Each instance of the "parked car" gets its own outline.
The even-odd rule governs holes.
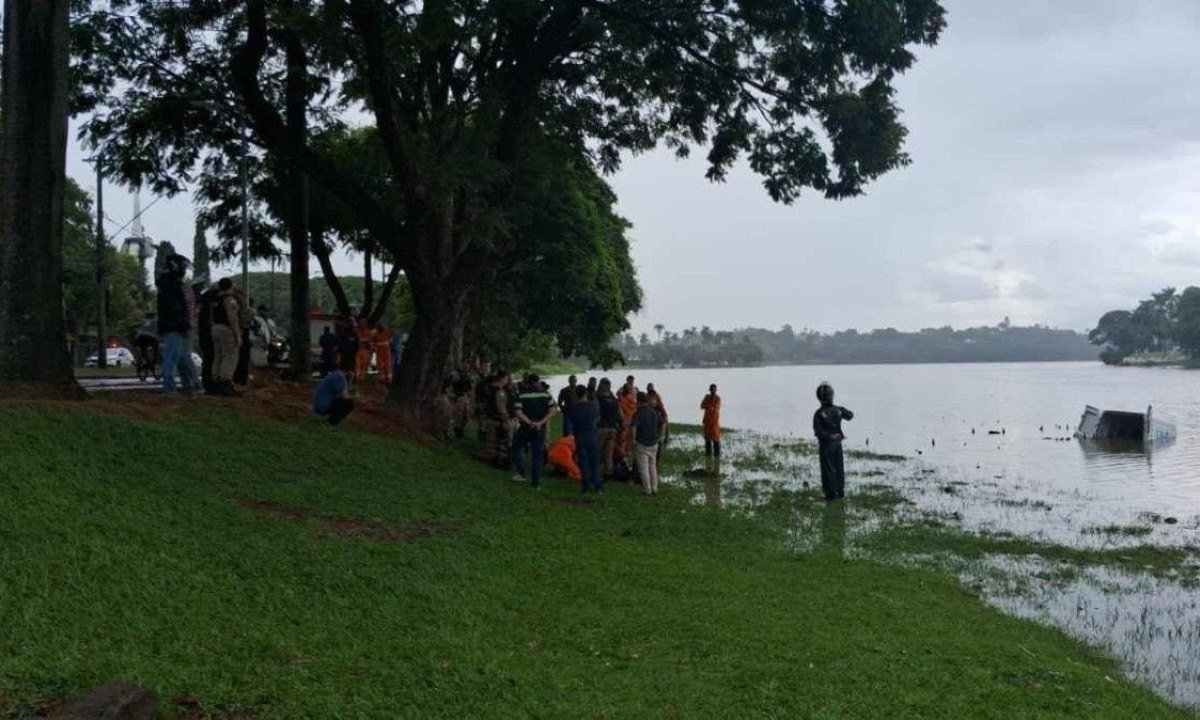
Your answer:
[[[135,365],[135,358],[132,352],[128,348],[121,347],[119,348],[108,348],[106,351],[106,362],[109,367],[130,367]],[[90,368],[94,368],[98,366],[98,354],[93,354],[85,360],[85,367]]]

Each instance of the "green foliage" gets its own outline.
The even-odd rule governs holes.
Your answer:
[[[1163,353],[1178,349],[1185,353],[1193,360],[1200,358],[1200,288],[1188,287],[1181,294],[1174,288],[1167,288],[1140,302],[1133,311],[1115,310],[1105,313],[1089,336],[1091,342],[1104,348],[1103,360],[1111,364],[1119,364],[1129,356],[1141,352]]]
[[[1191,286],[1185,289],[1178,297],[1175,313],[1174,336],[1181,349],[1194,359],[1200,358],[1200,287]]]
[[[722,365],[885,363],[1054,361],[1095,359],[1096,353],[1083,336],[1072,331],[1038,327],[1002,326],[956,330],[948,327],[925,329],[911,334],[888,328],[862,332],[850,330],[827,334],[810,331],[795,332],[788,324],[778,331],[750,328],[716,332],[708,328],[688,328],[679,333],[663,329],[660,341],[641,343],[628,336],[617,338],[614,346],[639,365],[658,366],[677,363],[687,367]]]
[[[42,703],[118,678],[131,678],[165,698],[195,697],[204,716],[273,718],[654,717],[719,718],[1191,718],[1122,679],[1115,665],[1047,627],[1005,616],[963,590],[955,577],[844,556],[833,538],[813,553],[788,553],[779,527],[694,504],[692,490],[671,483],[651,502],[624,485],[610,488],[602,503],[579,507],[576,488],[555,479],[539,494],[450,450],[356,432],[354,416],[339,433],[318,422],[281,423],[240,417],[214,404],[172,406],[168,422],[135,421],[83,408],[1,407],[0,463],[0,628],[0,717],[33,717]],[[336,529],[356,522],[395,532],[427,528],[404,542],[382,542]],[[254,442],[230,442],[230,427]]]
[[[284,329],[290,324],[290,279],[287,272],[250,272],[249,277],[249,292],[255,306],[266,306],[272,319]],[[404,330],[412,326],[413,312],[411,297],[406,283],[401,279],[397,284],[382,322],[392,329]],[[337,309],[333,295],[322,275],[310,278],[310,299],[312,307],[327,313],[335,314]],[[353,308],[361,307],[363,302],[365,280],[360,276],[346,276],[339,279]],[[376,279],[375,292],[379,293],[381,283]]]
[[[98,312],[98,292],[96,278],[96,248],[93,230],[91,197],[73,180],[68,177],[64,193],[64,235],[63,239],[64,283],[64,302],[67,332],[74,335],[96,331]],[[130,336],[152,308],[152,298],[148,297],[140,263],[135,257],[120,252],[110,244],[105,250],[105,274],[108,282],[107,305],[108,330],[111,335]]]
[[[626,234],[629,224],[615,212],[616,198],[607,183],[582,159],[568,160],[555,152],[523,181],[514,230],[516,242],[512,258],[499,264],[503,271],[491,273],[475,304],[474,322],[468,326],[467,342],[473,352],[509,367],[528,367],[555,357],[588,356],[594,365],[611,366],[617,358],[609,347],[609,339],[628,328],[627,315],[641,308],[641,296]]]

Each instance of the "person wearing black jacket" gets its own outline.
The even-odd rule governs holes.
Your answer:
[[[614,455],[616,448],[617,440],[622,428],[622,419],[619,403],[612,391],[611,381],[607,378],[603,378],[599,383],[596,393],[596,397],[599,413],[599,436],[602,471],[604,478],[612,478],[614,469]]]
[[[576,400],[570,407],[569,413],[576,442],[576,451],[582,476],[581,492],[586,493],[590,490],[598,494],[603,494],[602,464],[600,454],[601,449],[599,435],[599,407],[597,402],[588,398],[588,389],[583,386],[576,386]]]
[[[814,415],[813,422],[814,433],[818,440],[822,484],[825,500],[829,502],[843,499],[845,482],[844,461],[842,446],[844,436],[841,426],[842,420],[851,421],[855,415],[849,410],[834,404],[834,389],[827,383],[821,383],[816,392],[821,405]]]
[[[176,372],[180,376],[183,391],[188,394],[196,390],[196,370],[191,358],[188,338],[191,327],[189,304],[185,297],[184,278],[188,261],[180,255],[174,254],[167,258],[164,272],[156,277],[157,295],[157,330],[163,346],[162,380],[164,393],[171,394],[176,392]]]

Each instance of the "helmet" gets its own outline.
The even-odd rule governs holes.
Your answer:
[[[821,382],[816,391],[816,395],[818,400],[823,403],[832,401],[834,394],[834,388],[827,382]]]

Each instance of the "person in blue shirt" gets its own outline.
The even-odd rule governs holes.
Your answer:
[[[582,476],[581,493],[592,491],[598,494],[603,494],[603,483],[601,467],[601,450],[599,426],[600,410],[598,403],[594,400],[589,399],[588,388],[578,385],[575,389],[576,396],[575,401],[569,407],[567,414],[570,419],[576,443],[576,451]]]
[[[326,418],[331,426],[338,426],[354,409],[354,401],[350,397],[350,383],[348,375],[343,369],[339,368],[329,373],[318,385],[314,395],[313,410],[316,415]]]

